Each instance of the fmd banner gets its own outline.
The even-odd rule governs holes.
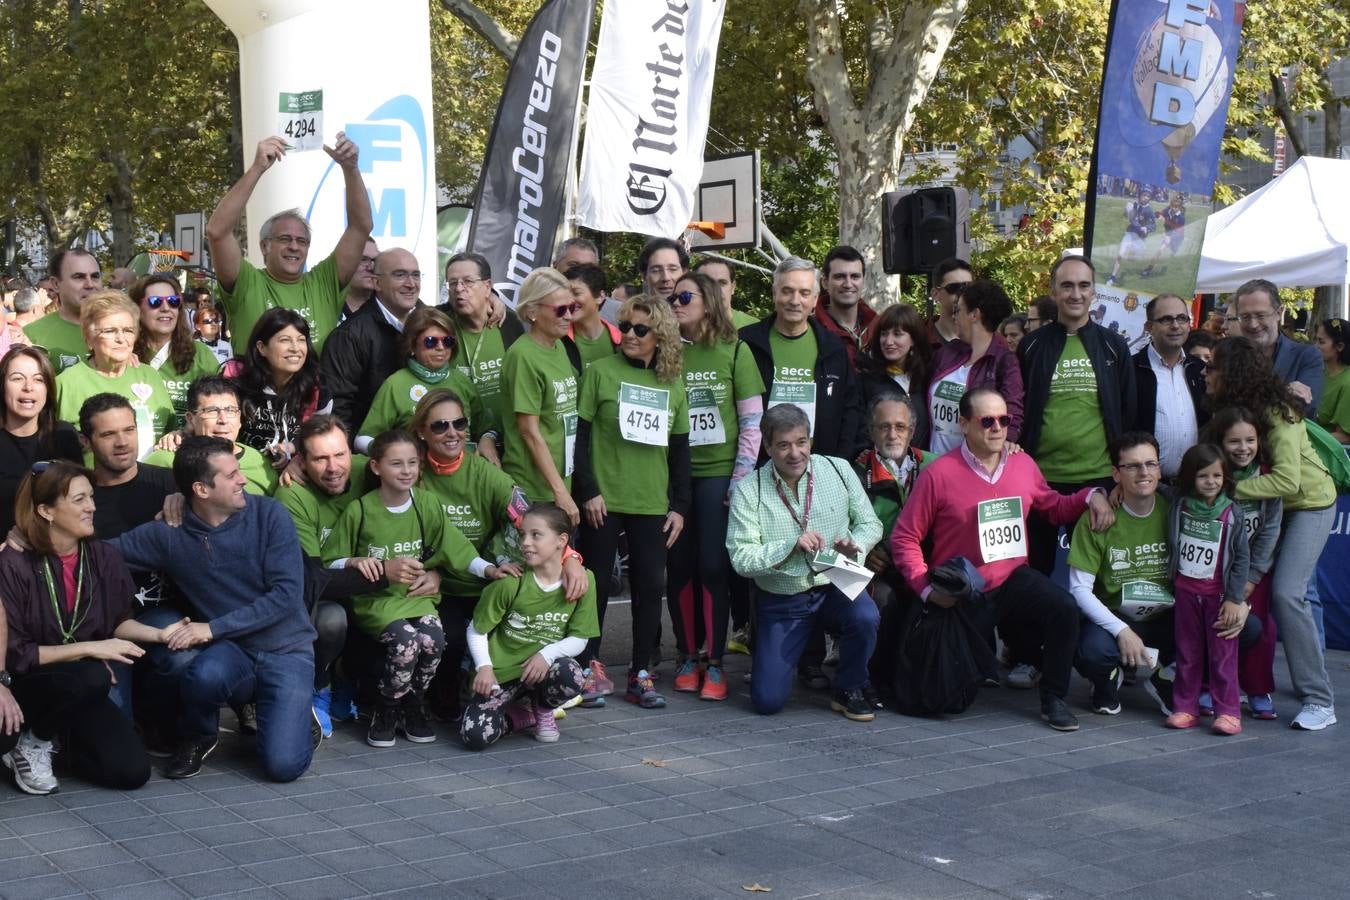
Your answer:
[[[1085,246],[1097,272],[1097,300],[1091,312],[1094,321],[1127,337],[1135,347],[1144,343],[1145,305],[1154,296],[1168,292],[1188,300],[1193,294],[1220,151],[1246,3],[1235,0],[1113,0],[1093,167],[1094,183],[1088,199]]]
[[[549,0],[530,21],[514,56],[489,139],[467,246],[488,259],[497,291],[508,305],[514,308],[517,288],[533,268],[550,265],[556,235],[564,220],[565,188],[574,147],[581,82],[594,5],[593,0]]]

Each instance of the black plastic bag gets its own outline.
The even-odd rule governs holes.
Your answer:
[[[894,708],[907,715],[928,716],[963,712],[973,703],[983,680],[997,672],[996,658],[986,639],[971,621],[965,606],[983,602],[983,595],[977,594],[948,609],[920,602],[911,604],[902,614],[899,646],[894,658],[894,669],[891,683]]]

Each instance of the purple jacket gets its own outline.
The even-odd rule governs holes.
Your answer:
[[[995,334],[988,350],[972,367],[967,379],[966,391],[985,387],[994,389],[1005,399],[1011,421],[1008,432],[1008,440],[1016,442],[1019,438],[1023,414],[1024,391],[1019,362],[1016,355],[1000,335]],[[930,391],[943,377],[967,364],[972,352],[970,345],[958,339],[944,345],[936,351],[928,384]],[[930,400],[926,394],[923,401],[926,406]]]

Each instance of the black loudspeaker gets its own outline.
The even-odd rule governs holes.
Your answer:
[[[928,275],[937,263],[947,258],[956,257],[968,260],[970,256],[969,217],[969,192],[963,188],[941,187],[906,191],[889,192],[884,195],[882,212],[883,270],[889,274]]]

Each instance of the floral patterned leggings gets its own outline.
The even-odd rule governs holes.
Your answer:
[[[419,697],[424,695],[436,672],[442,658],[446,643],[441,621],[437,615],[426,615],[415,620],[401,619],[389,624],[378,637],[386,649],[385,665],[378,684],[380,695],[387,702],[397,701],[410,691]]]
[[[585,676],[580,664],[570,657],[563,657],[551,664],[542,683],[531,688],[519,680],[509,682],[489,697],[475,695],[464,711],[461,729],[461,739],[469,750],[482,750],[510,732],[510,719],[507,714],[507,706],[526,700],[550,709],[556,709],[581,692]]]

